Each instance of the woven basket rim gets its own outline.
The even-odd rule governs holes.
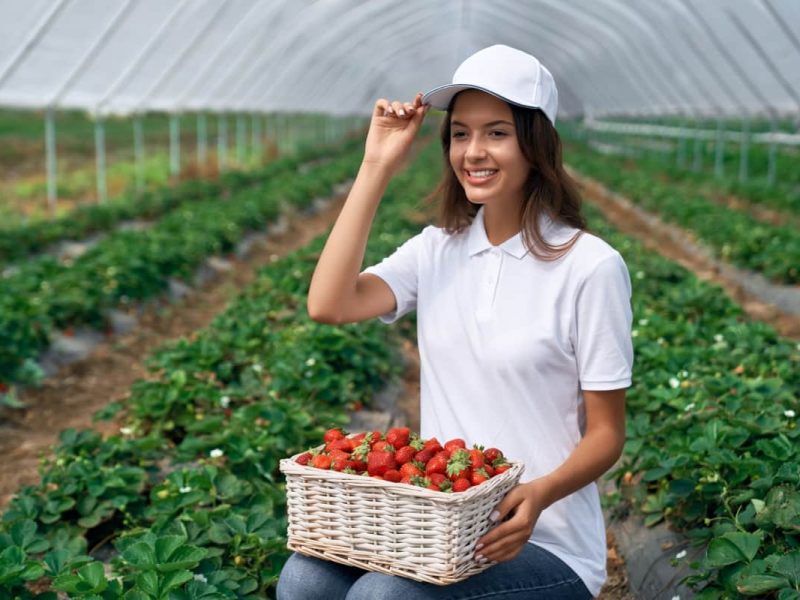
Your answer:
[[[447,492],[432,490],[418,486],[383,480],[368,476],[354,474],[333,470],[325,470],[297,463],[296,458],[309,450],[304,450],[279,461],[279,470],[283,473],[310,478],[357,483],[359,487],[391,489],[404,495],[426,498],[448,504],[459,504],[470,501],[477,497],[488,494],[497,485],[488,485],[495,481],[499,484],[508,479],[521,475],[525,467],[524,463],[506,458],[511,467],[506,471],[489,479],[480,485],[472,486],[463,492]],[[315,448],[323,448],[325,443]]]

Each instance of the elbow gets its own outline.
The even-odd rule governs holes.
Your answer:
[[[324,324],[335,325],[341,324],[341,318],[330,310],[326,310],[311,301],[307,301],[307,312],[310,319],[316,322]]]

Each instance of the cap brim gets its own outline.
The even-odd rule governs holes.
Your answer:
[[[432,108],[446,110],[455,95],[464,90],[472,89],[481,91],[496,97],[508,103],[520,106],[526,106],[502,96],[490,90],[480,86],[467,84],[449,84],[437,87],[423,95],[422,100],[422,104],[430,104]]]

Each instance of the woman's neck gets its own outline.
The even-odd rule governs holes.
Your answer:
[[[490,243],[494,246],[500,245],[520,232],[521,228],[521,215],[519,207],[511,207],[486,204],[483,208],[483,218],[486,235]]]

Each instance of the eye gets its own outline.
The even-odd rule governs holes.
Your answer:
[[[495,137],[503,137],[509,135],[505,132],[500,130],[492,130],[494,131],[490,131],[490,136]]]
[[[454,139],[458,139],[462,138],[466,136],[466,133],[462,131],[456,131],[452,132],[451,137]]]

